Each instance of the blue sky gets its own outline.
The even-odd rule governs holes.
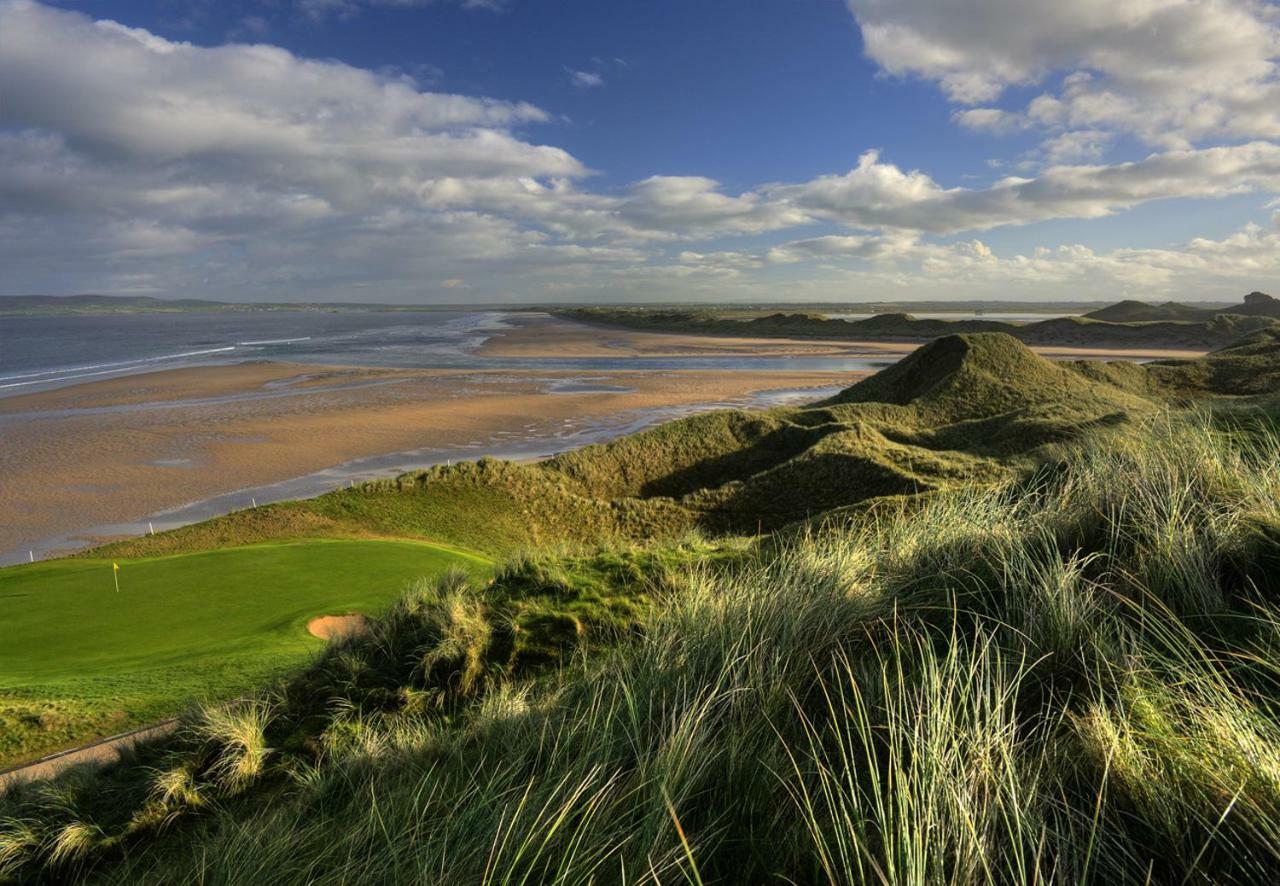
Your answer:
[[[964,298],[1223,298],[1274,286],[1280,262],[1276,193],[1280,192],[1280,18],[1275,4],[1250,0],[1067,0],[1048,8],[1006,0],[738,0],[231,0],[153,0],[149,2],[0,0],[0,199],[0,293],[90,291],[239,299],[412,301],[797,300]]]
[[[306,57],[337,59],[358,67],[408,73],[433,90],[532,102],[560,118],[544,126],[527,128],[529,136],[565,147],[601,174],[597,187],[621,186],[653,174],[713,176],[730,188],[748,188],[763,181],[805,178],[851,166],[868,146],[887,147],[906,166],[945,164],[938,172],[952,179],[975,170],[985,176],[986,139],[953,131],[946,102],[937,89],[919,81],[877,78],[877,66],[862,56],[857,25],[840,0],[694,0],[568,0],[507,2],[497,11],[445,2],[410,6],[371,6],[355,14],[308,14],[289,4],[238,3],[120,2],[62,2],[61,6],[211,47],[230,40],[264,40]],[[601,87],[576,87],[570,70],[601,76]],[[936,151],[941,139],[950,139],[956,155]]]

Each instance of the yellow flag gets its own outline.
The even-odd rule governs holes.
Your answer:
[[[113,570],[117,572],[121,569],[118,563],[114,562],[113,563]]]

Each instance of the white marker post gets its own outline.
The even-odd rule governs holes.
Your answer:
[[[256,498],[252,497],[251,496],[251,500],[252,506],[255,510],[257,506],[256,503]]]
[[[29,550],[29,561],[33,563],[34,563],[34,554],[33,550]]]
[[[150,520],[148,524],[149,528],[149,535],[154,535],[154,528],[153,524]]]

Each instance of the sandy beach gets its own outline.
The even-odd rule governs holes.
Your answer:
[[[309,474],[354,459],[419,448],[465,449],[468,457],[478,457],[520,438],[559,436],[578,427],[622,425],[656,408],[752,402],[752,392],[850,384],[856,373],[707,371],[667,372],[511,372],[318,367],[279,363],[247,363],[154,372],[0,399],[0,498],[6,505],[0,530],[0,552],[13,552],[47,539],[106,524],[140,520],[156,512],[225,493]]]
[[[860,357],[895,359],[920,347],[922,343],[869,340],[760,338],[723,337],[633,330],[567,321],[546,314],[530,313],[522,317],[518,324],[493,336],[477,352],[483,356],[544,358],[551,357],[728,357],[732,356],[823,357]],[[1143,360],[1190,358],[1202,355],[1204,350],[1158,348],[1105,348],[1062,346],[1036,346],[1031,349],[1047,357],[1072,359]]]

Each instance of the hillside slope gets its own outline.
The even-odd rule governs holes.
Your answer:
[[[962,483],[997,481],[1030,466],[1039,447],[1071,440],[1101,425],[1117,426],[1156,408],[1140,384],[1122,383],[1041,358],[1015,339],[1002,334],[982,333],[938,339],[904,360],[821,404],[756,412],[726,410],[693,416],[605,444],[588,446],[533,465],[490,460],[429,469],[300,502],[281,503],[106,548],[107,555],[146,556],[305,535],[373,534],[432,539],[495,554],[558,541],[592,542],[675,536],[694,528],[714,534],[766,531],[878,497],[930,493]]]
[[[1101,381],[1142,396],[1163,398],[1246,397],[1280,392],[1280,329],[1270,328],[1253,333],[1228,346],[1196,359],[1156,361],[1144,364],[1112,362],[1081,361],[1070,365],[1075,372],[1096,381]]]
[[[1280,319],[1280,300],[1259,291],[1254,291],[1245,296],[1241,304],[1221,307],[1199,308],[1174,302],[1154,304],[1133,300],[1126,300],[1085,314],[1085,318],[1118,323],[1165,321],[1208,321],[1219,315],[1229,315]]]
[[[516,562],[486,585],[455,578],[415,589],[364,637],[333,646],[307,671],[240,703],[191,714],[177,733],[106,774],[81,773],[0,799],[0,877],[125,884],[456,883],[1272,883],[1280,872],[1280,788],[1274,775],[1280,755],[1280,608],[1280,456],[1275,438],[1217,434],[1204,422],[1161,417],[1100,441],[1082,438],[1036,476],[1002,486],[958,489],[843,531],[743,551],[680,545]]]

